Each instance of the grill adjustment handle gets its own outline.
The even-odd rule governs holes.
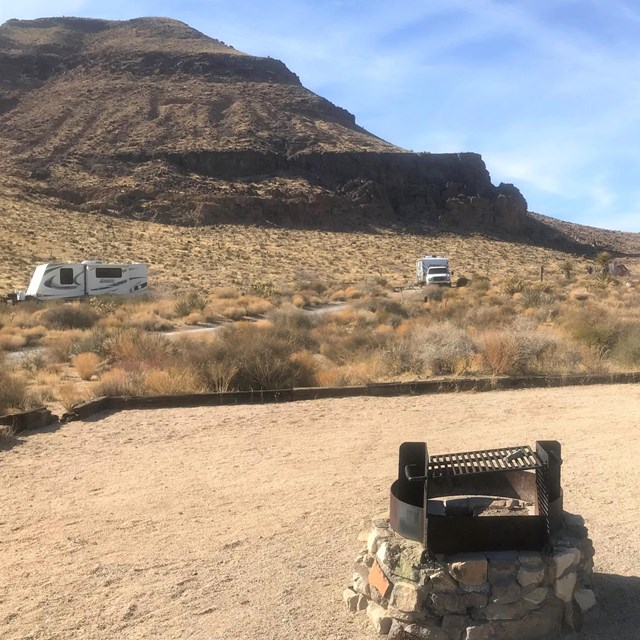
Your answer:
[[[410,470],[418,465],[413,464],[409,464],[404,467],[405,478],[411,482],[424,482],[429,478],[425,475],[419,476],[412,476]]]

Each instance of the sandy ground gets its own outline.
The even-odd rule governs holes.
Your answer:
[[[432,453],[535,443],[535,439],[558,439],[563,444],[565,509],[584,515],[597,552],[595,588],[600,602],[600,615],[579,637],[591,640],[637,640],[640,636],[640,535],[638,508],[640,478],[640,387],[628,385],[410,397],[325,400],[277,405],[124,412],[31,433],[0,453],[0,636],[3,640],[100,638],[104,639],[374,639],[364,616],[345,613],[340,597],[351,576],[352,563],[361,545],[357,538],[373,516],[387,509],[388,488],[397,471],[397,448],[403,440],[426,440]]]

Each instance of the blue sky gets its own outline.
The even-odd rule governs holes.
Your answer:
[[[123,19],[151,15],[173,17],[246,53],[280,59],[299,76],[306,87],[355,114],[357,123],[385,140],[414,151],[446,152],[471,151],[481,153],[494,182],[512,182],[524,193],[531,211],[593,226],[640,232],[640,4],[631,0],[475,0],[276,0],[269,2],[261,0],[113,0],[108,3],[89,0],[0,0],[0,20],[66,15]]]

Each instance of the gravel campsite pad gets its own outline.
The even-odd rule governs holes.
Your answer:
[[[584,517],[595,547],[595,588],[601,615],[580,635],[587,640],[637,640],[640,621],[640,528],[637,524],[640,453],[640,388],[637,384],[387,398],[363,397],[282,404],[120,412],[25,434],[12,446],[0,450],[0,636],[4,639],[152,639],[235,640],[311,638],[362,640],[376,637],[365,616],[346,613],[341,598],[360,546],[359,533],[370,528],[370,519],[387,509],[389,487],[397,474],[398,445],[407,440],[426,441],[432,453],[532,444],[537,440],[556,439],[562,443],[564,508]]]

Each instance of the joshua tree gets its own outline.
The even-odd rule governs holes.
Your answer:
[[[608,269],[609,262],[611,261],[611,256],[608,252],[604,251],[598,253],[595,258],[595,261],[602,273],[606,273]]]
[[[574,264],[571,260],[567,260],[562,264],[561,268],[564,274],[566,279],[569,280],[574,269]]]

